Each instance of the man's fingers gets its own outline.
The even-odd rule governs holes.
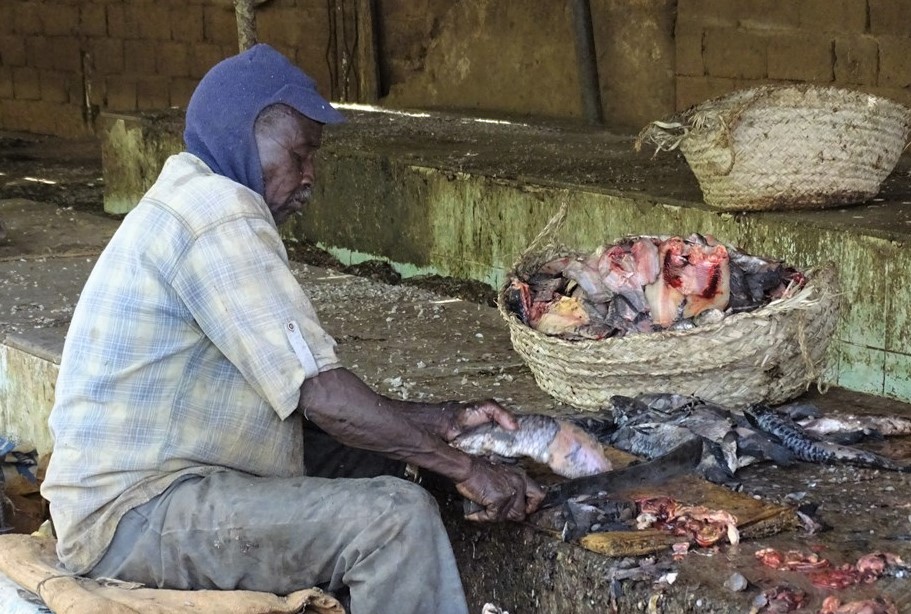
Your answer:
[[[495,422],[507,430],[514,430],[518,428],[518,424],[513,414],[494,401],[490,400],[486,400],[477,404],[472,412],[471,419],[473,423],[469,426],[474,426],[488,422]]]
[[[526,482],[525,515],[531,514],[536,511],[545,498],[545,492],[536,482],[529,480]]]

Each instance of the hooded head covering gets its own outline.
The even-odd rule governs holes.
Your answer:
[[[200,81],[191,98],[186,111],[184,138],[187,150],[201,159],[216,173],[246,186],[260,195],[264,194],[262,170],[254,135],[254,123],[257,116],[265,107],[277,103],[286,104],[312,120],[324,124],[345,122],[344,116],[331,106],[317,91],[315,81],[290,62],[285,56],[266,44],[258,44],[243,52],[226,59],[215,65]]]

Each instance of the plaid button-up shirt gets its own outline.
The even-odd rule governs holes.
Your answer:
[[[82,292],[66,337],[50,424],[55,446],[41,493],[48,499],[58,538],[58,555],[70,571],[82,574],[102,557],[123,514],[163,492],[178,477],[188,474],[204,475],[226,469],[259,476],[290,476],[303,474],[301,421],[295,412],[303,380],[338,365],[332,338],[324,332],[311,305],[289,269],[286,253],[265,201],[249,189],[214,173],[196,157],[184,152],[168,159],[157,181],[133,211],[128,214],[99,259]]]

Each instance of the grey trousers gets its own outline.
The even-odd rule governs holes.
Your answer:
[[[353,478],[259,478],[227,470],[206,477],[190,476],[178,481],[160,496],[125,514],[104,557],[88,575],[95,578],[110,577],[157,587],[184,589],[258,590],[283,595],[305,587],[320,586],[334,594],[349,592],[351,614],[414,613],[467,614],[467,606],[454,556],[435,500],[420,486],[395,477]]]

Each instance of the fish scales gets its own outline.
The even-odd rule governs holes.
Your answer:
[[[567,421],[540,414],[517,415],[518,428],[511,431],[491,422],[469,430],[452,441],[451,445],[469,454],[478,456],[489,455],[511,458],[526,457],[549,466],[554,473],[566,477],[575,478],[611,470],[611,462],[605,457],[603,447],[594,437],[579,427]]]

